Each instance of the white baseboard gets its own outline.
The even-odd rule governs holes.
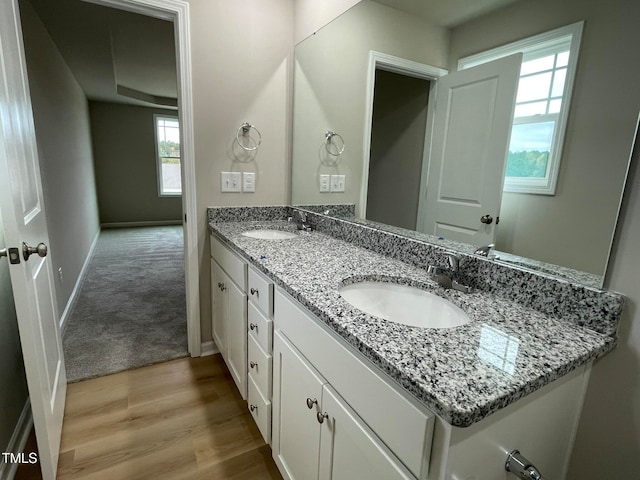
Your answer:
[[[70,315],[77,300],[79,292],[84,280],[86,273],[100,234],[101,229],[99,228],[93,240],[75,284],[68,301],[62,314],[59,323],[61,335],[64,335],[64,331],[66,327],[66,320]]]
[[[31,430],[33,426],[33,420],[29,398],[27,399],[9,442],[4,451],[16,455],[23,452]],[[13,480],[17,471],[18,463],[13,463],[8,464],[0,460],[0,479]]]
[[[182,220],[166,220],[162,221],[150,221],[128,222],[122,222],[102,223],[101,226],[103,228],[113,228],[134,227],[155,226],[176,225],[180,225],[183,223]]]
[[[219,350],[217,346],[213,340],[209,340],[211,341],[203,342],[201,345],[201,357],[213,355],[219,353]]]

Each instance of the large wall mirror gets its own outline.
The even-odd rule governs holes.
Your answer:
[[[483,215],[474,215],[478,231],[491,229],[492,235],[468,239],[468,252],[489,239],[495,243],[500,259],[545,267],[545,272],[577,271],[585,284],[601,287],[608,259],[640,110],[640,64],[633,59],[632,47],[640,43],[640,32],[634,22],[640,17],[640,3],[622,0],[607,3],[576,0],[526,0],[510,1],[482,2],[486,10],[482,13],[449,11],[443,16],[435,5],[456,5],[451,2],[417,2],[410,0],[363,0],[295,47],[294,122],[292,173],[292,204],[297,205],[355,203],[358,216],[417,236],[435,234],[454,241],[465,241],[455,233],[461,231],[455,223],[447,235],[432,231],[420,214],[432,197],[428,177],[448,178],[452,198],[481,199],[478,188],[492,178],[498,209],[490,212],[491,224],[480,220]],[[443,132],[436,119],[443,106],[434,99],[443,89],[442,72],[457,73],[460,60],[518,41],[578,23],[582,29],[572,93],[564,121],[566,126],[553,189],[530,193],[504,186],[507,150],[490,142],[480,146],[498,128],[508,144],[513,123],[485,122],[481,108],[459,110],[480,117],[477,130],[456,137],[479,147],[473,162],[456,166],[456,176],[434,167],[433,149],[443,135],[454,139],[456,131]],[[532,146],[549,131],[538,129],[539,137],[521,135],[522,127],[516,133]],[[482,155],[500,158],[499,167],[484,167]],[[556,60],[556,74],[563,68],[562,59]],[[447,224],[447,212],[438,222]],[[448,150],[464,143],[456,140]]]

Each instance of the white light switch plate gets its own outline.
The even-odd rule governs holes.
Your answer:
[[[330,175],[326,174],[321,174],[319,177],[320,184],[319,185],[319,191],[322,193],[330,192]]]
[[[223,193],[230,192],[241,192],[241,172],[221,172],[221,190]]]
[[[343,192],[345,191],[345,187],[346,179],[345,175],[331,175],[330,182],[330,191],[333,192]]]
[[[255,173],[251,172],[243,172],[242,177],[243,175],[243,191],[246,192],[255,192]]]

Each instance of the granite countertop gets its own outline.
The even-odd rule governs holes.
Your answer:
[[[603,355],[615,347],[615,338],[597,333],[484,292],[466,294],[441,288],[421,269],[318,232],[301,232],[296,238],[287,240],[261,240],[240,235],[246,231],[260,228],[291,229],[292,225],[284,221],[247,221],[243,222],[209,222],[211,231],[270,278],[430,409],[454,426],[466,427],[562,376],[575,368]],[[428,329],[401,325],[366,314],[347,303],[337,292],[342,284],[365,279],[375,279],[419,286],[447,299],[465,311],[472,321],[468,324],[448,329]]]

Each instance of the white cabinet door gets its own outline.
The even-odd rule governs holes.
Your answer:
[[[227,299],[225,316],[226,346],[226,355],[225,360],[232,376],[244,400],[247,396],[247,296],[230,278],[225,275],[225,292]]]
[[[325,381],[280,333],[276,332],[274,336],[274,367],[272,453],[275,461],[283,475],[290,480],[314,480],[318,478],[318,461],[321,424],[317,418],[322,400],[322,387]],[[310,409],[307,404],[309,398]]]
[[[415,480],[415,478],[386,447],[381,441],[337,394],[329,385],[324,385],[322,400],[322,414],[324,418],[321,429],[321,437],[319,471],[319,480]]]
[[[508,148],[521,60],[521,53],[442,77],[438,80],[433,139],[430,157],[426,199],[420,212],[420,226],[424,232],[457,241],[479,245],[492,243],[495,237],[496,223],[502,197],[505,163]],[[493,219],[491,223],[482,223],[481,218],[489,214]]]
[[[223,273],[221,267],[212,258],[211,263],[211,290],[212,312],[212,336],[223,358],[226,358],[226,342],[225,323],[224,318],[226,297],[224,293]]]

